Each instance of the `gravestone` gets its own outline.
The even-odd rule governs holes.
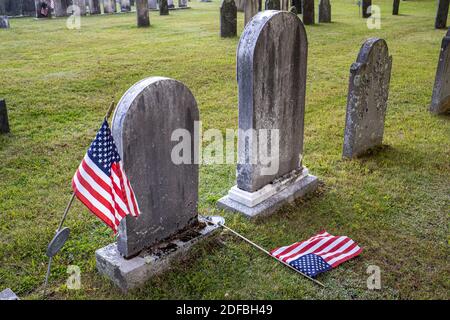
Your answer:
[[[121,13],[122,12],[130,12],[131,10],[131,5],[130,0],[120,0]]]
[[[235,4],[234,0],[223,0],[220,9],[220,33],[221,37],[235,37],[237,34],[237,8]]]
[[[315,23],[315,15],[314,0],[303,0],[303,23],[306,25],[311,25]]]
[[[432,101],[430,107],[430,111],[435,114],[439,114],[450,113],[450,45],[449,47],[450,39],[450,30],[449,28],[446,34],[442,41],[440,54],[436,73],[434,86],[433,88]]]
[[[167,0],[159,0],[159,5],[160,15],[169,15],[169,11],[168,4]]]
[[[167,0],[169,10],[170,9],[176,7],[174,5],[174,1],[172,0]]]
[[[238,45],[237,54],[237,69],[239,117],[237,183],[217,204],[221,208],[241,213],[248,217],[254,217],[272,213],[285,203],[314,190],[317,186],[317,178],[308,174],[308,170],[302,166],[304,120],[307,58],[307,40],[305,28],[299,17],[289,12],[268,10],[258,13],[245,28]],[[270,150],[272,158],[269,162],[264,161],[261,153],[262,149]]]
[[[9,29],[10,27],[9,19],[8,16],[0,16],[0,29]]]
[[[258,0],[244,0],[244,27],[258,12]]]
[[[188,0],[178,0],[178,7],[183,8],[188,6]]]
[[[371,15],[371,11],[370,13],[369,6],[370,8],[372,4],[372,0],[362,0],[362,17],[365,18],[369,18]]]
[[[149,11],[148,2],[147,0],[136,0],[136,4],[137,22],[137,26],[140,27],[149,27],[150,25]]]
[[[100,0],[89,0],[89,4],[90,14],[93,15],[101,14],[101,11]]]
[[[331,9],[330,0],[320,0],[319,3],[319,23],[330,23],[331,21]]]
[[[190,90],[181,82],[171,79],[159,77],[150,77],[138,82],[127,91],[119,102],[112,119],[112,134],[122,160],[124,169],[135,193],[141,214],[136,218],[127,215],[120,223],[117,242],[96,251],[97,268],[100,272],[109,276],[121,289],[126,290],[139,286],[148,278],[168,267],[173,255],[181,253],[196,241],[203,238],[219,227],[199,221],[197,209],[198,203],[198,166],[197,159],[199,136],[196,130],[199,119],[199,112],[196,101]],[[183,148],[177,148],[182,142]]]
[[[153,10],[157,10],[158,8],[158,1],[156,0],[148,0],[148,8]]]
[[[266,0],[265,3],[265,10],[280,10],[280,0]]]
[[[397,15],[399,14],[399,10],[400,0],[393,0],[393,15]]]
[[[20,300],[16,294],[9,288],[6,289],[0,292],[0,301],[3,300]]]
[[[5,100],[1,99],[0,100],[0,133],[3,134],[8,133],[11,131],[10,130],[7,111],[6,104]]]
[[[392,58],[389,54],[388,47],[385,40],[377,38],[369,38],[362,46],[356,62],[351,65],[350,72],[349,89],[347,102],[346,123],[344,135],[343,157],[350,158],[360,156],[370,149],[382,144],[384,128],[385,112],[386,114],[392,63]]]
[[[435,22],[435,28],[438,29],[446,29],[447,25],[447,21],[449,8],[449,0],[438,0],[438,5],[436,17]]]
[[[117,0],[111,0],[112,7],[112,11],[113,13],[117,12]]]
[[[114,1],[114,4],[112,0],[103,0],[103,8],[104,14],[111,14],[115,12],[114,7],[115,3]]]

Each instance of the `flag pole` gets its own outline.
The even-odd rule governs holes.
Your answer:
[[[66,219],[68,213],[72,205],[75,198],[75,192],[72,192],[71,198],[70,199],[65,209],[62,217],[57,230],[56,229],[56,234],[60,231],[61,231],[63,225]],[[50,275],[52,260],[53,257],[49,257],[49,260],[44,285],[43,293],[44,297],[46,294],[46,289],[48,282],[49,277]],[[109,107],[104,119],[107,121],[110,116],[112,112],[115,105],[115,101],[112,101]]]
[[[279,259],[272,255],[268,251],[252,241],[227,226],[221,222],[215,223],[211,220],[204,218],[206,217],[200,216],[203,218],[208,221],[220,226],[231,232],[240,238],[253,246],[263,252],[277,261],[288,267],[298,273],[317,284],[323,287],[325,287],[325,285],[319,281],[305,274],[299,270],[293,267],[287,263]]]

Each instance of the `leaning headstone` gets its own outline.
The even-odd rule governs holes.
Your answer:
[[[0,16],[0,29],[6,29],[10,28],[10,25],[8,16]]]
[[[350,72],[349,89],[347,102],[346,123],[344,135],[343,157],[350,158],[357,157],[363,154],[370,149],[381,145],[383,140],[385,113],[386,113],[392,64],[392,58],[389,54],[388,47],[385,40],[377,38],[369,38],[362,46],[356,62],[351,65]]]
[[[176,254],[180,254],[195,242],[217,229],[217,226],[200,222],[198,215],[198,168],[197,157],[199,138],[198,131],[199,112],[196,101],[190,90],[181,82],[171,79],[159,77],[151,77],[138,82],[125,93],[118,104],[112,120],[112,134],[122,160],[124,169],[135,192],[141,213],[138,218],[128,216],[121,221],[117,242],[101,249],[96,252],[97,267],[101,273],[108,275],[121,289],[127,290],[141,285],[146,279],[170,266],[170,261]]]
[[[432,101],[430,107],[430,111],[435,114],[439,114],[450,113],[450,45],[450,30],[449,28],[446,34],[442,41],[440,54],[436,74],[435,81],[433,89]]]
[[[280,10],[280,0],[266,0],[265,3],[265,10]]]
[[[447,21],[449,8],[449,0],[438,0],[438,5],[436,17],[435,22],[435,28],[438,29],[446,29],[447,25]]]
[[[9,288],[6,289],[0,292],[0,300],[20,300],[16,294]]]
[[[319,3],[319,23],[330,23],[331,21],[331,9],[330,0],[320,0]]]
[[[308,174],[308,170],[302,165],[306,78],[307,56],[307,36],[302,22],[297,16],[285,11],[269,11],[259,12],[246,27],[241,37],[237,51],[237,73],[239,100],[238,162],[237,167],[237,185],[231,188],[228,195],[219,200],[218,207],[241,213],[248,217],[255,217],[272,213],[284,204],[314,190],[318,183],[317,178]],[[271,160],[265,157],[270,153]]]
[[[247,24],[258,12],[258,0],[244,0],[244,25],[248,25]]]
[[[7,111],[6,104],[5,100],[1,99],[0,100],[0,134],[10,133],[10,130]]]
[[[237,34],[237,8],[235,4],[234,0],[223,0],[220,9],[220,33],[221,37],[235,37]]]
[[[161,15],[169,15],[168,1],[166,0],[160,0],[159,3],[160,16]]]
[[[158,8],[158,1],[156,0],[148,0],[148,8],[153,10],[157,10]]]
[[[93,15],[101,14],[101,11],[100,0],[89,0],[89,4],[90,14]]]
[[[140,27],[149,27],[150,25],[149,11],[148,4],[147,0],[136,0],[136,4],[137,22],[137,26]]]
[[[362,17],[365,18],[369,18],[371,15],[371,13],[369,9],[370,8],[372,4],[372,0],[362,0]]]
[[[303,23],[306,25],[311,25],[315,23],[315,15],[314,0],[303,0]]]
[[[393,0],[393,15],[397,15],[399,14],[399,10],[400,0]]]

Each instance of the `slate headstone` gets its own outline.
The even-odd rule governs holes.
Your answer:
[[[438,5],[436,17],[435,22],[435,28],[438,29],[446,29],[447,25],[447,21],[449,8],[449,0],[438,0]]]
[[[198,221],[197,205],[198,199],[198,164],[194,164],[195,150],[194,122],[200,120],[196,101],[189,89],[180,82],[167,78],[151,77],[137,83],[127,91],[118,104],[112,120],[112,133],[122,159],[123,165],[137,198],[141,214],[137,219],[128,216],[121,221],[117,245],[120,253],[126,257],[134,256],[143,249],[167,238],[190,226]],[[189,148],[185,150],[188,163],[175,164],[171,156],[173,148],[180,143],[172,140],[172,134],[178,129],[190,134]]]
[[[306,25],[311,25],[315,23],[315,11],[314,0],[303,0],[303,23]]]
[[[266,0],[265,3],[265,10],[280,10],[280,0]]]
[[[168,4],[167,0],[160,0],[159,3],[160,16],[161,15],[169,15],[169,11]]]
[[[244,27],[258,12],[258,0],[244,0]]]
[[[331,9],[330,0],[319,0],[319,23],[330,23],[331,21]]]
[[[0,99],[0,133],[3,134],[8,133],[11,131],[10,130],[7,111],[5,99]]]
[[[308,175],[302,166],[303,140],[307,59],[307,38],[305,28],[298,16],[289,12],[268,10],[258,13],[246,27],[240,39],[237,51],[237,70],[239,117],[237,185],[231,189],[229,195],[219,200],[218,206],[225,209],[240,212],[250,217],[271,213],[282,204],[314,188],[316,178]],[[276,159],[272,163],[278,163],[274,172],[265,172],[268,164],[261,161],[259,148],[264,143]],[[278,131],[279,139],[274,136],[266,141],[261,130],[270,130],[270,135]],[[249,202],[242,201],[232,195],[237,193],[250,198]],[[256,136],[246,136],[248,131],[255,130]],[[277,183],[286,179],[290,180],[285,184]],[[275,151],[278,141],[279,152]],[[247,159],[260,159],[255,162]],[[300,181],[292,182],[301,176]]]
[[[438,64],[436,73],[434,86],[433,88],[432,101],[430,107],[430,111],[435,114],[439,114],[450,113],[450,45],[450,30],[449,28],[446,34],[442,41]]]
[[[372,4],[372,0],[362,0],[362,17],[365,18],[369,18],[371,15],[371,11],[370,13],[369,6],[370,8]]]
[[[223,0],[220,9],[220,33],[221,37],[235,37],[237,34],[237,8],[235,4],[234,0]]]
[[[9,29],[10,27],[9,19],[8,16],[0,16],[0,29]]]
[[[397,15],[399,14],[399,10],[400,0],[393,0],[393,15]]]
[[[137,26],[140,27],[149,27],[150,25],[149,10],[148,4],[148,0],[136,0],[136,4],[137,22]]]
[[[369,38],[362,46],[356,62],[351,65],[350,72],[349,89],[347,101],[346,123],[344,135],[343,157],[348,158],[358,157],[370,149],[382,144],[384,130],[385,112],[386,114],[392,63],[392,58],[389,54],[388,47],[385,40],[377,38]]]

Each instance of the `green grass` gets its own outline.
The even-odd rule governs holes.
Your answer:
[[[399,16],[391,16],[392,1],[373,0],[382,7],[382,29],[370,31],[358,14],[354,0],[333,0],[333,23],[306,27],[309,45],[306,118],[305,123],[305,164],[323,183],[319,192],[309,199],[288,205],[269,218],[255,222],[216,210],[215,203],[234,184],[235,168],[230,165],[202,165],[200,174],[199,209],[202,214],[224,214],[229,225],[266,248],[273,248],[306,238],[323,228],[333,234],[350,236],[365,248],[361,256],[318,278],[327,286],[323,289],[306,280],[225,232],[211,242],[197,245],[189,258],[173,266],[173,270],[152,280],[143,288],[124,296],[96,272],[94,251],[114,240],[110,231],[78,202],[72,208],[67,221],[72,236],[54,262],[50,285],[50,298],[85,299],[175,299],[179,298],[258,299],[366,299],[414,299],[449,298],[449,235],[448,230],[450,178],[450,133],[449,118],[432,116],[428,111],[441,39],[446,31],[434,29],[435,0],[401,1]],[[45,251],[71,193],[70,181],[111,100],[118,100],[129,87],[144,77],[160,75],[180,80],[191,89],[198,102],[204,128],[237,128],[237,90],[235,70],[235,53],[238,39],[219,38],[219,1],[211,3],[191,2],[192,10],[171,11],[169,16],[162,17],[151,11],[151,29],[136,29],[134,13],[82,18],[81,30],[67,30],[63,19],[37,21],[28,18],[11,20],[11,30],[0,30],[0,96],[7,99],[12,134],[0,136],[0,289],[10,287],[24,299],[39,298],[47,262]],[[347,162],[341,159],[349,69],[365,39],[374,36],[385,38],[394,59],[384,140],[387,147],[370,157]],[[65,285],[67,265],[79,265],[82,271],[82,290],[68,290]],[[366,269],[370,264],[381,267],[382,290],[368,291]],[[238,30],[243,30],[243,13],[238,13]]]

